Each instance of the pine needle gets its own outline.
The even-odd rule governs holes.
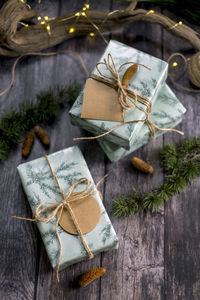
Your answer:
[[[80,91],[81,85],[74,83],[67,87],[56,87],[53,91],[52,89],[39,93],[36,97],[36,101],[27,101],[22,104],[17,111],[15,110],[11,110],[6,112],[1,116],[0,127],[0,160],[4,160],[7,156],[11,149],[15,148],[17,144],[19,144],[25,133],[35,126],[37,124],[42,123],[49,124],[53,123],[61,111],[62,108],[68,103],[73,103],[77,96]]]
[[[134,213],[139,212],[142,207],[142,199],[138,191],[134,191],[132,195],[128,196],[125,195],[115,199],[113,202],[113,212],[115,216],[122,217],[126,217],[133,214]]]
[[[200,175],[200,138],[187,139],[185,140],[178,146],[176,148],[175,145],[169,144],[164,147],[160,152],[159,158],[165,175],[164,181],[162,185],[154,189],[148,193],[142,195],[136,190],[133,195],[124,196],[124,195],[113,200],[113,212],[115,216],[121,217],[125,217],[130,216],[143,210],[152,212],[159,211],[162,206],[175,194],[182,192],[185,187],[189,183],[196,177]]]

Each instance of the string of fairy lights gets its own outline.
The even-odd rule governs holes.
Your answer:
[[[84,5],[81,10],[76,12],[73,16],[66,18],[62,19],[61,22],[65,21],[68,19],[75,18],[74,25],[67,29],[69,34],[73,34],[75,32],[76,28],[76,24],[78,21],[80,17],[86,17],[88,20],[92,25],[99,33],[100,35],[107,44],[107,41],[102,34],[100,30],[100,28],[103,24],[108,16],[103,20],[99,28],[89,17],[86,13],[86,12],[90,7],[89,0],[84,4]],[[42,17],[40,14],[37,18],[41,25],[44,25],[47,31],[48,35],[51,35],[51,27],[49,23],[49,21],[50,21],[56,18],[50,18],[46,15]],[[25,27],[29,27],[30,26],[26,23],[22,22],[19,23]],[[95,31],[94,33],[93,31],[89,33],[90,37],[94,37],[95,35]],[[27,3],[26,0],[20,0],[21,2],[22,3],[29,6],[30,7]],[[40,5],[41,4],[41,0],[38,0],[38,4]],[[110,15],[111,13],[107,14]]]
[[[178,22],[169,28],[168,30],[171,30],[179,26],[183,25],[183,23],[184,22],[180,21]],[[178,67],[178,62],[176,61],[174,61],[171,66],[174,68]],[[150,10],[146,13],[149,14],[154,14],[155,12],[155,10]]]
[[[108,13],[100,25],[101,26],[97,26],[91,19],[86,12],[90,9],[90,5],[89,0],[87,0],[85,4],[83,5],[82,9],[74,13],[73,15],[63,19],[59,22],[63,22],[69,19],[75,19],[73,25],[66,29],[69,34],[73,34],[76,30],[76,25],[80,17],[88,18],[87,19],[91,24],[93,26],[94,30],[89,33],[89,36],[92,38],[96,36],[95,31],[100,35],[106,44],[108,44],[108,42],[103,35],[101,31],[101,29],[103,25],[109,16],[114,13],[118,11],[116,10]],[[49,18],[47,15],[43,16],[40,14],[37,18],[38,22],[42,25],[44,25],[49,36],[51,35],[51,27],[49,23],[49,21],[50,21],[56,18]],[[183,21],[179,21],[167,30],[171,30],[179,26],[183,25]],[[179,62],[175,61],[170,65],[175,68],[178,66],[178,63]],[[149,10],[145,15],[157,13],[155,11],[155,10]],[[22,3],[26,5],[30,8],[30,5],[25,1],[27,0],[20,0],[21,2]],[[25,27],[29,27],[30,26],[26,23],[22,22],[19,23]],[[38,0],[38,3],[40,7],[41,1],[42,0]]]

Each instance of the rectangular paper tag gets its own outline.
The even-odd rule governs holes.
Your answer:
[[[86,82],[82,108],[81,117],[82,118],[110,121],[123,122],[124,118],[124,115],[121,109],[121,107],[118,101],[118,95],[115,89],[109,87],[105,84],[99,82],[95,80],[88,79]]]

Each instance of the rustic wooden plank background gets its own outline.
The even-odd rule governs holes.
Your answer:
[[[119,250],[97,255],[93,260],[80,263],[70,267],[61,273],[61,282],[57,284],[55,275],[52,270],[49,262],[37,228],[33,224],[15,221],[10,217],[14,215],[31,216],[30,209],[22,189],[16,169],[17,165],[24,161],[21,157],[21,145],[11,153],[6,161],[0,163],[0,184],[1,202],[0,225],[0,299],[38,300],[55,299],[106,300],[115,299],[123,300],[130,299],[137,300],[182,299],[187,300],[200,299],[200,260],[199,255],[200,241],[199,237],[200,225],[200,207],[199,203],[200,179],[195,180],[181,195],[173,197],[173,201],[168,203],[159,213],[138,215],[125,219],[116,219],[111,214],[112,198],[124,193],[130,193],[134,185],[142,191],[147,191],[162,182],[163,175],[158,162],[158,151],[167,142],[177,142],[182,138],[170,133],[157,139],[135,152],[135,155],[151,162],[155,168],[155,174],[151,177],[146,176],[133,169],[130,163],[131,155],[116,163],[110,163],[96,142],[86,142],[78,143],[85,157],[95,181],[99,179],[106,173],[111,174],[101,190],[103,194],[105,207],[110,215],[120,241]],[[74,80],[84,84],[85,76],[73,57],[63,55],[55,57],[32,57],[24,58],[17,67],[15,83],[11,91],[1,99],[1,113],[6,109],[17,106],[25,100],[33,99],[36,93],[56,85],[65,85]],[[159,26],[142,23],[135,23],[108,35],[108,39],[113,38],[158,57],[165,59],[173,52],[179,51],[186,54],[190,51],[190,46],[184,42],[173,37],[162,30]],[[200,96],[178,90],[170,83],[170,85],[186,108],[187,112],[182,123],[179,128],[184,131],[186,137],[198,135],[200,130]],[[51,146],[47,153],[51,153],[74,144],[72,140],[74,136],[82,135],[82,130],[69,124],[68,110],[62,113],[58,121],[52,126],[46,128],[51,137]],[[91,44],[87,37],[71,39],[54,49],[70,49],[79,52],[85,61],[90,72],[106,46],[100,37],[96,37]],[[50,17],[81,9],[84,1],[72,0],[64,1],[42,0],[41,9]],[[74,287],[73,281],[82,273],[93,267],[104,266],[107,270],[107,274],[84,289]],[[7,86],[10,78],[10,70],[14,59],[0,58],[0,66],[1,90]],[[90,2],[92,8],[107,10],[120,9],[119,4],[111,0],[95,0]],[[43,155],[44,151],[37,139],[28,161]],[[168,15],[177,20],[176,16],[164,11]],[[35,0],[29,3],[35,8]],[[145,4],[145,8],[151,9],[153,7]],[[182,82],[187,84],[187,78]]]

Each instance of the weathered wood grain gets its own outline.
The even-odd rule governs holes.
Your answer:
[[[0,299],[6,300],[15,299],[60,300],[64,299],[95,300],[122,300],[126,299],[137,300],[177,299],[186,300],[199,299],[200,289],[200,280],[199,235],[200,231],[199,178],[180,195],[173,198],[160,213],[138,215],[125,219],[114,218],[111,214],[112,199],[122,193],[131,193],[133,186],[142,191],[148,191],[162,182],[163,176],[158,163],[158,151],[165,142],[178,142],[181,138],[175,134],[169,133],[136,151],[134,155],[150,162],[156,168],[153,176],[140,173],[132,167],[130,160],[132,155],[116,163],[110,163],[96,142],[77,142],[83,152],[95,182],[108,172],[109,176],[100,189],[104,197],[104,204],[110,216],[120,241],[119,250],[97,255],[93,260],[83,262],[70,267],[60,273],[61,282],[57,284],[55,274],[52,270],[38,231],[35,225],[25,222],[11,219],[11,215],[26,216],[31,216],[30,208],[22,189],[16,167],[20,163],[25,160],[21,158],[21,146],[12,152],[8,159],[0,164],[1,173],[0,182],[1,202],[0,225],[0,237],[1,243],[0,250]],[[26,99],[31,99],[40,91],[56,85],[65,85],[74,80],[83,83],[85,79],[85,75],[78,62],[73,56],[61,55],[54,57],[29,57],[22,60],[16,70],[16,81],[11,91],[0,99],[0,112],[11,107],[16,107]],[[108,37],[115,39],[158,57],[162,58],[164,49],[164,56],[165,60],[173,51],[183,51],[188,52],[190,46],[163,32],[160,26],[138,23],[117,31]],[[51,144],[46,154],[74,145],[73,137],[88,134],[84,131],[71,125],[68,116],[67,108],[54,125],[46,128],[51,138]],[[53,49],[67,49],[76,51],[82,55],[90,73],[106,46],[100,37],[96,36],[93,40],[87,37],[72,39]],[[179,98],[186,107],[187,111],[183,123],[178,127],[184,131],[186,137],[198,135],[200,131],[200,118],[199,95],[194,95],[176,89],[171,85]],[[41,11],[47,11],[49,17],[80,9],[85,1],[59,1],[47,0],[41,2]],[[75,279],[90,268],[104,266],[107,270],[105,275],[84,289],[76,288]],[[0,58],[0,90],[6,87],[9,81],[12,59]],[[109,10],[119,8],[119,4],[111,5],[113,1],[91,1],[92,8]],[[45,153],[40,143],[37,139],[28,161],[41,156]],[[145,4],[144,8],[151,9],[152,7]],[[35,1],[31,1],[31,5],[37,5]]]
[[[21,144],[16,150],[11,153],[8,159],[0,164],[1,170],[1,195],[0,234],[1,246],[0,263],[1,267],[0,276],[0,299],[17,299],[21,300],[26,299],[34,299],[36,290],[37,272],[41,244],[38,231],[34,225],[24,221],[15,220],[11,218],[12,215],[23,216],[31,216],[31,212],[27,201],[22,189],[19,177],[16,170],[17,165],[24,161],[21,156]],[[11,91],[0,99],[0,108],[1,114],[5,109],[14,108],[24,101],[34,98],[36,93],[48,87],[50,82],[49,78],[51,62],[46,66],[47,75],[43,72],[45,65],[45,61],[40,59],[30,57],[22,60],[16,70],[15,83]],[[12,59],[1,59],[0,73],[1,79],[0,89],[7,87],[10,80]],[[43,149],[40,144],[36,142],[34,148],[29,158],[30,160],[43,155]],[[52,8],[49,1],[49,10],[55,10],[58,5],[53,3]],[[37,71],[40,63],[42,72]],[[40,78],[41,74],[46,78]]]
[[[173,197],[172,201],[167,204],[165,210],[165,246],[164,250],[165,256],[165,299],[169,299],[178,300],[178,299],[195,300],[199,299],[200,291],[200,258],[199,254],[200,240],[200,204],[199,200],[200,184],[200,179],[197,179],[190,185],[179,195]],[[179,127],[179,129],[185,132],[185,137],[191,137],[200,134],[200,95],[186,92],[178,89],[170,83],[177,96],[186,108],[187,110],[183,121]],[[187,54],[194,53],[190,50],[190,46],[182,41],[170,36],[166,33],[164,33],[164,58],[167,59],[172,52],[179,52]],[[184,138],[184,137],[179,137],[172,134],[167,134],[164,139],[165,143],[174,142],[172,143],[177,143]],[[190,86],[187,76],[181,79],[181,83],[186,86]],[[165,14],[169,14],[166,10]],[[175,20],[177,18],[172,15]]]
[[[7,161],[1,163],[1,177],[0,181],[1,199],[0,228],[0,250],[0,295],[1,299],[33,299],[34,295],[35,276],[38,253],[38,248],[37,233],[33,225],[22,221],[15,220],[10,217],[13,215],[22,216],[31,215],[29,207],[22,190],[21,184],[15,167],[21,162],[21,156],[20,149],[14,153],[12,153]]]
[[[111,219],[119,237],[119,250],[116,252],[103,253],[102,266],[108,269],[109,273],[101,279],[101,299],[142,299],[162,299],[163,294],[164,278],[163,274],[164,266],[163,246],[164,226],[164,220],[163,213],[159,214],[136,215],[126,219],[119,219],[112,217]],[[107,171],[110,175],[106,182],[105,191],[105,201],[108,212],[111,213],[111,204],[113,198],[122,194],[131,193],[134,187],[142,191],[149,190],[162,181],[162,176],[157,161],[158,150],[162,147],[162,137],[157,139],[135,152],[134,155],[140,157],[145,160],[155,167],[155,172],[153,176],[149,175],[145,175],[135,170],[131,164],[131,155],[124,159],[116,163],[112,164],[107,161],[106,167]],[[124,29],[112,34],[112,38],[132,46],[155,56],[162,58],[162,54],[160,40],[162,39],[161,30],[159,26],[152,27],[147,24],[134,24],[134,26],[129,26]],[[154,43],[149,42],[154,39]],[[146,33],[148,30],[148,39]]]

